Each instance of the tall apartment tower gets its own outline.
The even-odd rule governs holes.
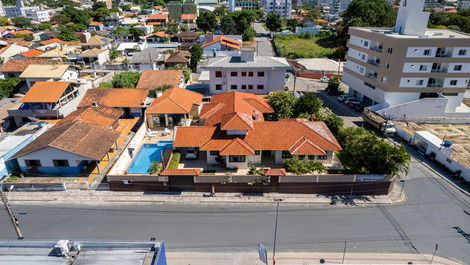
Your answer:
[[[261,0],[261,4],[264,8],[267,14],[268,13],[275,13],[279,14],[282,18],[291,18],[292,4],[292,0]]]
[[[5,11],[4,10],[2,1],[0,1],[0,16],[3,17],[5,16]]]
[[[461,103],[469,86],[470,74],[470,35],[445,29],[426,29],[429,13],[423,12],[424,0],[401,0],[395,27],[391,29],[377,28],[353,27],[349,29],[350,38],[348,44],[347,62],[344,68],[343,82],[350,87],[349,94],[371,109],[395,119],[449,118],[458,119],[465,118],[470,120],[470,108]]]

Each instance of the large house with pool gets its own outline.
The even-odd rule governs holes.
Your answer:
[[[199,159],[210,165],[222,164],[229,168],[236,168],[240,169],[247,168],[250,163],[273,166],[283,163],[284,159],[295,157],[317,161],[327,166],[331,164],[335,151],[341,150],[341,146],[323,121],[308,121],[304,119],[287,119],[276,121],[266,121],[264,116],[274,111],[263,97],[247,93],[232,92],[212,96],[210,103],[203,105],[200,117],[204,122],[204,126],[177,127],[173,147],[182,153],[183,158],[188,153],[197,153]]]

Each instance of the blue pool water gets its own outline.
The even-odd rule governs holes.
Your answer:
[[[127,174],[148,174],[148,169],[152,161],[161,161],[161,156],[165,150],[169,150],[172,149],[172,141],[160,141],[156,144],[144,144],[135,156],[131,164],[127,170]]]

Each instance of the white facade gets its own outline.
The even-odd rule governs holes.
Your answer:
[[[47,78],[49,77],[41,78],[25,78],[26,83],[28,87],[29,88],[30,88],[37,82],[60,82],[73,81],[78,79],[78,73],[76,70],[72,70],[68,69],[70,70],[66,70],[63,75],[59,78]]]
[[[25,52],[29,50],[27,47],[20,46],[15,44],[13,44],[0,54],[0,57],[3,61],[4,62],[8,61],[10,58],[20,53]]]
[[[470,9],[470,0],[459,0],[457,7],[457,9]]]
[[[26,160],[39,160],[41,164],[41,167],[54,167],[54,163],[53,160],[68,160],[69,166],[74,167],[78,166],[82,161],[89,161],[90,159],[68,152],[54,148],[50,147],[46,147],[46,148],[18,157],[18,162],[20,167],[27,167],[25,161]]]
[[[262,0],[261,3],[267,13],[275,13],[279,14],[282,18],[291,18],[292,4],[292,0]]]
[[[26,7],[23,2],[24,1],[17,0],[15,6],[5,6],[3,11],[6,18],[24,17],[29,18],[37,22],[43,22],[50,21],[50,10],[44,10],[37,6],[30,6]]]

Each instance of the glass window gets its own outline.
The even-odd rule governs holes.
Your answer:
[[[282,151],[282,158],[290,158],[293,156],[289,153],[291,152],[286,151]]]
[[[255,151],[255,155],[260,155],[261,153],[261,151],[257,150]]]
[[[241,75],[245,77],[247,74],[247,72],[241,72]]]
[[[248,89],[253,89],[253,85],[248,85]]]
[[[431,54],[431,50],[429,49],[425,49],[423,54],[426,55],[430,55]]]
[[[217,71],[216,70],[215,75],[217,78],[221,78],[222,76],[222,71]]]
[[[300,160],[305,159],[305,155],[300,155],[299,154],[298,159],[302,159]]]
[[[460,49],[458,55],[466,55],[467,54],[467,50],[463,49]]]
[[[210,155],[213,156],[218,156],[219,155],[219,151],[210,151]]]
[[[40,160],[25,160],[25,162],[26,166],[31,167],[40,167],[41,165],[41,164]]]
[[[231,85],[231,88],[232,90],[236,90],[237,89],[237,85]]]
[[[231,76],[234,77],[238,76],[238,72],[231,72]]]
[[[391,54],[393,53],[393,48],[388,48],[387,51],[390,55]]]
[[[257,89],[264,89],[264,85],[257,85]]]
[[[308,158],[310,160],[315,160],[315,155],[309,155]]]
[[[247,85],[243,85],[242,84],[241,89],[247,89]]]
[[[222,85],[220,84],[216,84],[216,85],[215,89],[218,90],[222,90]]]
[[[427,71],[427,65],[420,65],[420,71]]]
[[[326,160],[327,159],[327,155],[320,155],[316,157],[318,158],[316,159],[321,160]]]
[[[451,80],[450,83],[451,86],[456,86],[457,84],[457,80]]]
[[[454,71],[461,71],[462,69],[462,65],[455,65],[454,67]]]
[[[423,85],[424,80],[417,80],[416,85],[420,85],[419,86]]]
[[[259,77],[264,77],[264,72],[258,72],[257,75]]]
[[[253,77],[254,76],[254,72],[248,72],[248,75],[249,77]]]
[[[69,164],[68,160],[53,160],[54,166],[57,167],[69,167]]]
[[[244,156],[229,156],[229,162],[245,162],[246,157]]]

